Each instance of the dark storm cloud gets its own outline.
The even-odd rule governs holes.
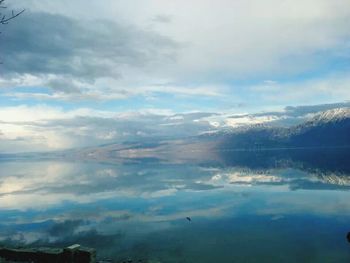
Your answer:
[[[26,12],[17,20],[7,26],[3,31],[2,38],[2,48],[3,74],[14,74],[51,75],[70,77],[88,82],[103,77],[116,78],[120,77],[125,67],[139,67],[153,66],[174,58],[178,45],[173,41],[154,32],[143,30],[131,25],[124,25],[102,20],[90,21],[77,20],[60,15],[41,13]],[[63,92],[72,92],[68,87],[67,83],[51,83],[54,89],[59,89]]]

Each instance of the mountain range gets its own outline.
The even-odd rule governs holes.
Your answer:
[[[213,137],[218,143],[217,147],[220,149],[230,148],[231,149],[251,149],[274,148],[298,148],[321,147],[343,147],[350,146],[350,108],[338,108],[318,113],[308,120],[295,126],[289,127],[271,127],[264,125],[250,126],[223,132],[219,132],[208,135],[209,137]]]
[[[256,170],[263,169],[291,167],[310,170],[322,169],[330,174],[350,174],[350,168],[350,119],[350,108],[345,107],[319,112],[311,116],[305,121],[297,125],[285,127],[277,127],[265,125],[253,125],[236,128],[219,130],[214,132],[178,139],[170,139],[162,140],[156,137],[152,140],[115,143],[51,153],[27,153],[14,155],[4,154],[0,155],[0,161],[13,158],[34,159],[59,159],[71,161],[91,161],[113,163],[138,162],[150,162],[179,164],[181,163],[198,164],[206,166],[238,166]]]
[[[289,127],[273,127],[266,125],[257,125],[221,130],[205,134],[179,139],[159,140],[156,139],[145,142],[140,141],[109,144],[100,146],[68,151],[58,154],[63,157],[85,159],[100,161],[116,162],[122,160],[165,160],[173,162],[190,162],[197,161],[204,162],[219,161],[237,156],[237,152],[296,149],[345,148],[350,146],[350,108],[337,108],[315,114],[306,121],[300,124]]]

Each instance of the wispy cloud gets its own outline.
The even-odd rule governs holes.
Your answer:
[[[349,1],[309,0],[303,2],[270,0],[266,1],[221,0],[214,4],[208,0],[161,2],[138,1],[137,6],[133,2],[105,0],[103,4],[98,1],[67,0],[59,1],[17,0],[9,3],[11,8],[26,8],[26,12],[2,29],[2,44],[0,90],[1,151],[16,151],[41,150],[76,147],[94,143],[118,141],[150,136],[178,136],[193,135],[219,128],[264,123],[275,124],[279,123],[290,124],[303,120],[303,116],[291,116],[288,110],[280,114],[272,113],[287,106],[323,104],[349,100],[349,32],[350,10]],[[200,112],[215,112],[201,118],[191,119],[188,114],[181,115],[185,120],[178,119],[177,113]],[[130,112],[143,112],[143,116],[134,117]],[[251,114],[264,110],[267,114]],[[121,121],[122,114],[129,117]],[[164,119],[172,115],[173,119]]]

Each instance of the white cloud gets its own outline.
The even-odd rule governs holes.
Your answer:
[[[299,104],[313,104],[315,97],[317,98],[319,103],[327,103],[350,100],[350,79],[349,74],[343,72],[343,73],[332,74],[315,78],[313,78],[295,82],[288,82],[280,83],[276,82],[270,83],[264,83],[260,85],[249,86],[250,91],[254,92],[255,96],[266,102],[273,104],[285,105],[293,102]]]
[[[107,117],[112,117],[114,114],[110,112],[106,112],[84,108],[66,111],[60,108],[51,107],[46,105],[33,106],[31,107],[24,105],[20,106],[12,107],[4,107],[0,108],[0,126],[1,134],[0,139],[2,143],[0,147],[0,152],[15,152],[49,150],[65,149],[74,146],[80,146],[77,143],[77,137],[82,134],[83,127],[76,127],[70,131],[76,135],[74,136],[69,136],[69,129],[59,129],[56,127],[45,127],[46,123],[61,120],[67,120],[85,116],[102,118]],[[98,133],[96,136],[100,136]]]
[[[247,75],[254,76],[260,73],[284,73],[301,72],[308,68],[317,66],[320,61],[313,56],[317,53],[334,52],[347,48],[345,39],[349,39],[348,23],[350,15],[350,3],[345,0],[331,1],[327,0],[287,1],[270,0],[266,1],[239,1],[224,0],[213,2],[209,0],[181,1],[155,1],[143,1],[138,5],[132,8],[125,8],[125,2],[114,3],[110,14],[123,10],[125,16],[136,17],[136,23],[142,23],[154,14],[166,14],[173,17],[172,23],[159,29],[159,31],[187,45],[178,57],[178,72],[187,76],[194,74],[223,74],[238,77]]]
[[[42,100],[42,101],[49,100],[78,101],[86,100],[90,101],[95,100],[103,101],[125,99],[131,97],[140,96],[149,97],[155,94],[169,94],[179,96],[194,96],[219,97],[229,90],[228,85],[179,85],[166,83],[154,85],[154,84],[147,85],[140,83],[131,84],[117,79],[105,78],[99,79],[92,83],[88,83],[79,80],[69,79],[68,80],[61,76],[49,75],[40,76],[29,74],[21,75],[17,74],[9,79],[5,78],[0,78],[0,88],[4,89],[4,96],[21,100],[29,99]],[[43,87],[50,92],[36,91],[27,91],[32,87]]]
[[[114,113],[104,111],[94,110],[87,108],[81,108],[68,111],[63,110],[62,108],[45,105],[30,106],[24,105],[9,107],[0,107],[0,119],[2,123],[10,122],[8,123],[26,122],[30,124],[30,122],[54,120],[65,118],[72,118],[81,116],[100,117],[112,117]]]
[[[40,95],[43,99],[50,98],[58,99],[93,98],[107,99],[108,97],[117,99],[139,94],[143,95],[154,92],[162,92],[189,95],[215,96],[219,94],[228,94],[230,89],[218,90],[217,85],[228,79],[245,79],[261,77],[290,77],[310,70],[314,71],[336,59],[347,59],[349,48],[350,4],[348,0],[310,0],[302,1],[288,0],[284,1],[274,0],[260,1],[232,0],[222,0],[214,2],[210,0],[176,1],[143,0],[135,1],[117,1],[107,0],[102,4],[96,0],[88,2],[79,0],[73,2],[66,0],[57,2],[32,0],[23,2],[18,0],[15,4],[34,10],[63,15],[77,19],[102,19],[115,22],[125,29],[129,27],[139,29],[143,32],[150,32],[174,41],[179,45],[175,57],[170,63],[151,64],[141,69],[133,64],[120,68],[122,79],[107,82],[99,79],[80,94],[68,94]],[[154,52],[155,47],[150,44],[148,38],[138,40],[146,42],[146,46],[155,54],[163,52]],[[154,23],[154,17],[172,19],[168,23]],[[157,83],[187,83],[184,85],[154,85]],[[205,84],[193,86],[197,81]],[[249,89],[240,92],[250,93]],[[98,83],[107,85],[107,89]],[[15,96],[27,96],[22,93]]]
[[[127,140],[136,140],[142,138],[150,138],[161,137],[176,138],[195,135],[210,128],[208,122],[204,121],[197,121],[198,116],[207,116],[211,113],[192,113],[184,114],[181,118],[171,110],[162,108],[145,108],[138,111],[130,112],[121,112],[103,111],[86,108],[78,108],[71,110],[67,110],[57,107],[53,107],[46,105],[31,106],[25,105],[9,107],[0,107],[0,152],[19,152],[59,150],[77,147],[92,146],[113,142],[117,143]],[[176,122],[178,129],[175,129],[167,124]]]

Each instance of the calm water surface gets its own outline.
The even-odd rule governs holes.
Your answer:
[[[0,242],[7,245],[36,246],[63,246],[77,243],[97,249],[99,258],[110,258],[118,262],[129,258],[146,262],[343,262],[350,262],[350,245],[345,238],[350,229],[350,164],[347,164],[348,152],[335,153],[309,152],[280,153],[255,153],[231,155],[220,162],[206,163],[181,163],[150,160],[127,161],[122,163],[70,162],[54,160],[45,161],[1,160],[0,165]]]

